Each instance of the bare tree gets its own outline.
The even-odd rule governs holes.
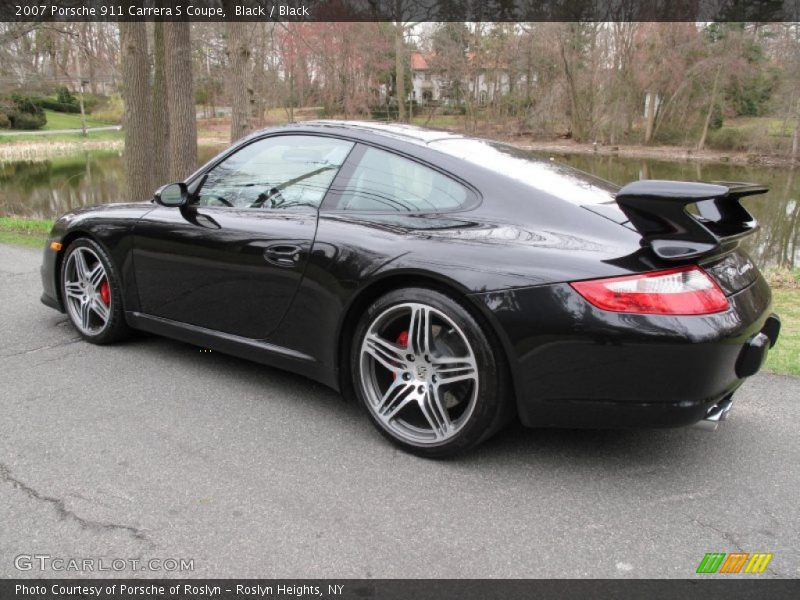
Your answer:
[[[697,145],[697,150],[702,150],[705,146],[707,136],[711,120],[716,104],[716,98],[720,74],[722,66],[719,65],[716,72],[713,83],[708,110],[706,114],[700,139]]]
[[[800,149],[800,100],[796,101],[795,116],[795,123],[792,136],[791,149],[791,156],[793,160],[798,160],[798,153]]]
[[[431,7],[416,0],[393,0],[392,9],[394,20],[395,88],[398,107],[398,119],[402,122],[407,121],[412,115],[407,115],[405,104],[406,98],[405,79],[406,69],[409,62],[406,50],[405,35],[416,25],[410,19],[424,17],[419,11],[424,9],[431,10]]]
[[[794,120],[789,148],[789,155],[796,162],[800,157],[800,23],[787,23],[779,26],[775,51],[783,68],[783,73],[781,79],[781,92],[780,97],[783,105],[779,107],[784,116],[784,124],[781,130],[785,130],[791,120]]]
[[[183,180],[195,170],[197,165],[197,135],[195,110],[190,35],[190,24],[186,22],[169,22],[164,24],[164,44],[166,53],[165,68],[167,87],[167,103],[169,119],[169,174],[171,180]]]
[[[169,167],[169,121],[167,107],[167,96],[165,56],[164,27],[164,22],[154,22],[154,47],[153,55],[154,59],[153,96],[153,142],[154,176],[157,184],[167,183],[170,176]]]
[[[395,101],[401,120],[409,119],[409,76],[413,51],[422,53],[428,68],[420,83],[433,110],[464,114],[464,129],[490,128],[499,135],[573,135],[577,140],[616,144],[640,141],[800,154],[800,26],[792,23],[666,23],[658,22],[485,24],[480,22],[419,25],[409,20],[427,21],[419,6],[434,0],[387,0],[385,23],[276,22],[272,23],[197,23],[192,26],[193,60],[185,56],[178,74],[189,74],[191,64],[199,102],[211,108],[224,102],[232,106],[230,137],[237,140],[255,126],[276,119],[267,109],[285,106],[288,121],[317,112],[354,118]],[[22,93],[49,97],[61,86],[88,80],[85,109],[87,114],[116,90],[120,51],[115,23],[0,24],[0,86]],[[175,160],[191,159],[191,144],[169,135],[169,111],[190,114],[191,84],[179,83],[177,93],[186,103],[183,109],[169,108],[170,84],[180,78],[167,76],[166,62],[179,56],[164,49],[164,24],[146,25],[153,33],[151,120],[153,167],[157,181],[166,181],[170,139],[183,146]],[[719,130],[728,120],[740,117],[773,117],[783,122],[778,135],[763,121]],[[412,70],[414,86],[422,74]]]
[[[398,107],[398,120],[402,122],[407,121],[405,102],[406,95],[405,86],[405,65],[406,61],[405,54],[405,27],[401,21],[395,22],[395,44],[394,48],[395,52],[395,66],[396,92]]]
[[[119,22],[122,66],[123,95],[125,102],[124,122],[125,128],[125,159],[126,195],[128,200],[143,200],[152,194],[154,186],[153,182],[151,104],[146,26],[144,22]]]
[[[229,64],[229,86],[231,97],[231,143],[246,135],[249,129],[251,88],[250,79],[250,67],[251,51],[247,33],[248,23],[228,21],[225,23],[227,40],[227,53]]]

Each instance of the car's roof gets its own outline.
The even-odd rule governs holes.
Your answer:
[[[361,133],[371,133],[386,137],[393,138],[422,145],[426,145],[434,141],[465,138],[458,134],[406,124],[382,122],[331,120],[315,120],[295,123],[286,126],[290,128],[326,128],[347,129],[356,134]]]
[[[614,204],[614,194],[618,186],[563,164],[531,155],[526,151],[506,143],[411,125],[383,122],[331,120],[313,120],[294,123],[254,133],[251,138],[258,137],[271,131],[295,131],[309,133],[325,130],[334,135],[343,135],[357,140],[377,142],[376,137],[394,141],[400,144],[411,144],[469,165],[474,175],[475,168],[481,168],[492,176],[515,181],[558,197],[575,205]]]

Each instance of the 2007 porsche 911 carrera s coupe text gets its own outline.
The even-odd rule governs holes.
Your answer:
[[[65,313],[86,341],[101,344],[119,340],[131,329],[145,330],[303,374],[358,399],[379,431],[406,450],[425,456],[446,456],[474,447],[516,416],[527,426],[605,427],[715,425],[727,415],[734,391],[760,368],[781,327],[771,310],[771,290],[738,241],[757,226],[739,200],[767,190],[752,184],[637,181],[620,188],[581,172],[503,144],[408,126],[345,122],[315,122],[262,131],[239,142],[182,182],[161,187],[151,202],[101,205],[72,211],[56,221],[44,254],[42,302]]]

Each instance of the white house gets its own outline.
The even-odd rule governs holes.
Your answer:
[[[510,88],[510,80],[507,67],[490,66],[474,68],[472,75],[462,81],[460,86],[453,86],[451,81],[446,76],[446,72],[431,67],[431,57],[415,51],[411,56],[412,89],[410,95],[412,99],[423,105],[430,102],[455,103],[459,101],[454,91],[458,87],[468,91],[481,104],[488,102],[498,96],[508,93]],[[470,54],[467,58],[472,62],[475,56]]]

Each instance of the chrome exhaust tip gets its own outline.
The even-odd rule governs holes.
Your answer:
[[[716,431],[720,422],[724,421],[728,418],[728,414],[732,406],[732,398],[729,396],[724,399],[709,409],[704,418],[693,425],[694,428],[700,429],[706,431]]]
[[[699,421],[692,425],[693,428],[702,430],[704,431],[713,432],[717,430],[719,426],[719,422],[707,419],[703,419]]]

